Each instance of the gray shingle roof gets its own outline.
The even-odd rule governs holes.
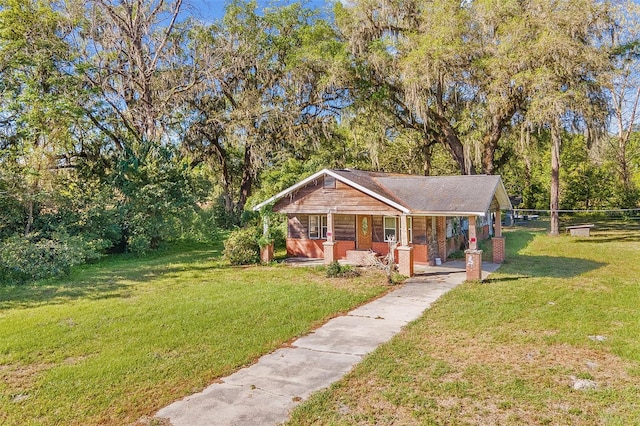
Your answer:
[[[494,197],[496,195],[502,208],[511,209],[500,176],[494,175],[434,176],[426,176],[395,174],[354,170],[331,170],[331,171],[376,193],[408,208],[413,213],[479,213],[488,211]],[[502,195],[506,198],[501,200]]]
[[[304,180],[253,208],[256,210],[269,203],[280,198],[304,184],[310,179],[314,179],[324,174],[332,175],[346,184],[366,190],[370,195],[390,205],[394,205],[409,214],[440,215],[482,215],[489,210],[495,197],[500,209],[513,209],[500,176],[494,175],[434,176],[424,176],[375,172],[347,169],[339,169],[329,170],[325,169]]]

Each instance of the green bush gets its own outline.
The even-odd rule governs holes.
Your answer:
[[[256,234],[256,230],[253,226],[248,228],[242,228],[232,231],[224,244],[224,257],[233,265],[242,265],[258,263],[260,259],[259,252],[259,247]]]
[[[348,265],[341,265],[338,261],[334,261],[328,265],[326,271],[326,276],[329,278],[349,278],[359,276],[359,272]]]
[[[71,236],[61,233],[56,233],[50,238],[44,238],[35,233],[25,236],[16,235],[4,240],[0,246],[0,281],[9,284],[20,284],[30,281],[47,278],[63,276],[69,273],[72,266],[84,263],[88,260],[100,257],[102,251],[110,244],[102,240],[92,240],[88,241],[79,236]]]

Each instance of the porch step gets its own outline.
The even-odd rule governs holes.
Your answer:
[[[370,266],[376,264],[376,258],[379,254],[371,250],[346,250],[346,259],[347,263],[358,266]]]

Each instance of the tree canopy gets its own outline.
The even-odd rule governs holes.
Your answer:
[[[242,224],[251,218],[245,208],[323,167],[350,167],[420,174],[501,173],[510,192],[523,198],[523,207],[550,209],[569,208],[637,208],[640,198],[640,137],[638,131],[638,103],[640,98],[638,5],[630,1],[563,0],[443,1],[400,0],[336,2],[333,12],[322,14],[300,3],[289,2],[262,8],[255,1],[235,0],[227,4],[224,19],[202,23],[190,15],[187,0],[156,1],[128,0],[0,0],[0,270],[16,270],[16,252],[44,258],[47,250],[67,251],[70,265],[107,252],[126,251],[143,253],[175,238],[213,238],[216,230]]]

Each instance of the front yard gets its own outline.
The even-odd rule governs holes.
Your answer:
[[[388,289],[383,274],[372,273],[350,280],[327,280],[322,271],[278,266],[235,268],[227,266],[219,259],[221,246],[186,245],[148,259],[115,257],[78,269],[66,280],[25,287],[0,287],[0,425],[46,425],[129,424],[184,396],[200,390],[220,376],[224,376],[295,337],[305,333],[331,316],[360,304]]]
[[[370,355],[345,378],[328,390],[317,394],[295,411],[290,425],[418,425],[435,424],[592,425],[599,424],[622,425],[640,424],[640,231],[636,230],[596,231],[592,238],[552,237],[526,230],[507,233],[508,262],[485,283],[464,284],[447,294],[420,318],[392,340]]]

